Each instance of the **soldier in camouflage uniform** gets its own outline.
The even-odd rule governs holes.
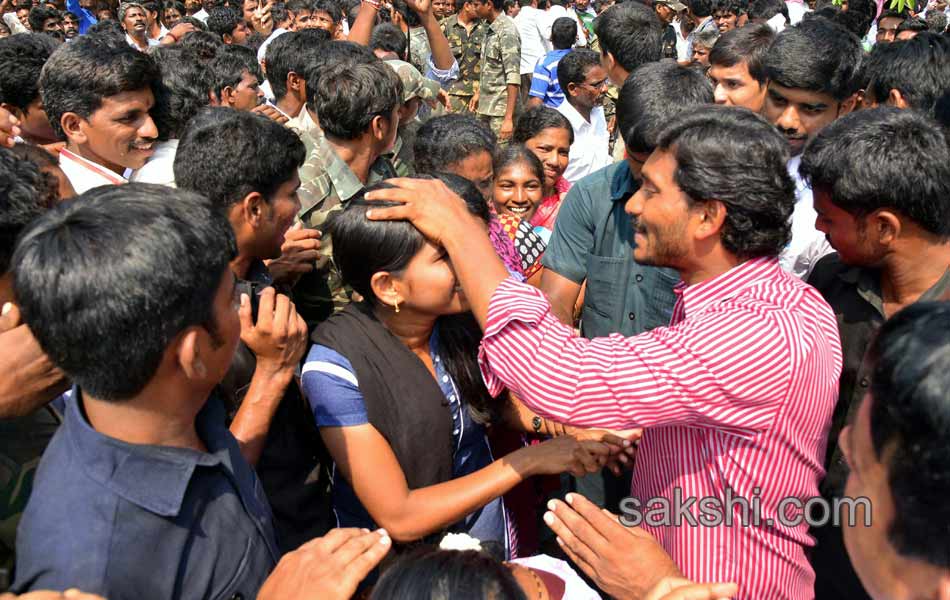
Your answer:
[[[504,13],[502,0],[474,0],[473,4],[478,15],[489,23],[482,50],[480,82],[477,98],[477,112],[480,118],[489,125],[500,141],[509,139],[512,131],[515,111],[521,82],[520,69],[520,55],[521,47],[520,36],[513,20]]]
[[[339,210],[366,185],[397,176],[393,167],[383,155],[392,149],[398,125],[397,109],[402,103],[402,84],[393,69],[380,61],[367,64],[355,64],[350,60],[327,67],[318,83],[327,82],[334,91],[325,95],[333,97],[333,102],[321,103],[322,93],[317,91],[317,112],[328,119],[323,131],[312,131],[301,136],[308,155],[299,172],[301,186],[298,192],[301,203],[298,219],[307,227],[321,230],[328,217]],[[332,262],[332,240],[325,233],[321,238],[320,257],[317,261],[315,270],[301,277],[294,289],[294,298],[297,309],[312,331],[316,325],[349,303],[353,292],[343,284],[340,272]],[[376,113],[380,120],[369,123],[365,131],[347,131],[345,136],[330,132],[354,112],[354,106],[342,107],[347,102],[362,106],[371,104],[381,109]],[[354,157],[365,157],[367,150],[373,161],[364,182],[334,150],[333,144],[348,147]],[[388,132],[385,140],[366,133],[373,129],[373,122]],[[350,85],[339,85],[348,71],[353,77],[346,80]],[[347,113],[338,118],[331,111],[335,108]],[[372,86],[371,81],[384,82],[383,86]],[[374,93],[381,94],[379,98],[367,98]],[[360,82],[352,84],[358,77]]]
[[[405,177],[414,174],[412,151],[412,146],[416,130],[419,122],[417,115],[420,103],[438,100],[440,87],[437,83],[424,77],[412,64],[396,59],[388,59],[384,61],[398,74],[403,86],[402,105],[399,110],[399,131],[392,151],[385,156],[390,160],[395,171],[399,177]]]
[[[458,113],[467,113],[472,112],[470,105],[474,96],[478,90],[481,70],[480,66],[482,47],[489,26],[482,20],[478,18],[471,0],[456,0],[457,13],[446,18],[441,24],[454,56],[459,66],[459,78],[448,86],[450,111]]]

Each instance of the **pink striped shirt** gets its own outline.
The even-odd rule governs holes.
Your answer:
[[[814,544],[804,523],[793,527],[775,521],[781,498],[794,497],[803,502],[818,495],[818,483],[824,474],[822,464],[842,363],[839,335],[834,313],[816,290],[780,269],[776,259],[760,258],[744,263],[712,279],[689,286],[679,283],[671,325],[626,339],[618,334],[592,340],[580,338],[555,318],[545,297],[532,287],[509,280],[501,284],[491,300],[480,360],[485,380],[493,394],[508,386],[538,413],[577,425],[620,429],[645,427],[633,478],[632,495],[645,506],[649,498],[696,498],[689,511],[700,522],[699,498],[712,497],[725,504],[727,495],[759,500],[761,518],[774,523],[741,527],[742,508],[733,505],[734,526],[654,526],[644,523],[689,578],[698,581],[734,581],[740,584],[739,599],[813,599],[814,575],[805,557],[805,547]]]

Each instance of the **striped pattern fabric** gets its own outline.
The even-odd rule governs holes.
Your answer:
[[[834,314],[816,290],[781,270],[776,259],[762,258],[749,261],[702,283],[677,286],[677,300],[670,326],[625,339],[618,334],[593,340],[578,338],[555,318],[542,293],[510,279],[499,286],[491,300],[480,360],[484,378],[493,394],[507,386],[539,413],[574,425],[622,429],[644,427],[630,495],[646,507],[649,499],[696,498],[688,510],[701,526],[644,523],[644,527],[659,540],[687,577],[697,581],[738,582],[742,599],[812,599],[814,575],[805,557],[805,547],[813,544],[805,523],[790,527],[775,520],[781,498],[796,497],[803,503],[818,494],[818,484],[823,475],[822,463],[842,365],[840,342]],[[700,517],[699,500],[709,496],[724,504],[728,495],[758,501],[761,523],[741,526],[743,509],[735,504],[727,511],[735,524],[712,526]]]

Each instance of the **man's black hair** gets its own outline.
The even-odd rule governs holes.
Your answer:
[[[942,34],[946,32],[948,21],[947,16],[945,13],[938,11],[930,11],[926,16],[926,21],[929,31],[940,34]]]
[[[858,111],[836,120],[820,132],[804,151],[800,171],[813,188],[827,190],[834,205],[856,216],[864,216],[880,209],[891,209],[911,220],[925,230],[944,239],[950,238],[950,152],[945,135],[933,121],[913,111],[884,107],[872,110]]]
[[[891,90],[898,90],[911,108],[919,110],[933,117],[935,104],[944,91],[950,88],[950,39],[942,35],[927,32],[923,32],[908,40],[875,45],[868,61],[868,80],[867,94],[881,104],[886,103]]]
[[[611,54],[619,65],[629,72],[646,63],[660,60],[662,53],[662,37],[664,28],[653,10],[638,2],[625,2],[613,6],[604,11],[596,21],[595,30],[603,52]]]
[[[224,35],[231,36],[238,25],[243,22],[243,15],[235,10],[225,7],[215,7],[208,11],[208,15],[206,23],[210,32],[223,38]]]
[[[8,104],[24,111],[39,95],[39,81],[42,68],[59,44],[49,36],[35,35],[14,35],[0,39],[0,103]]]
[[[347,61],[341,61],[329,66],[314,84],[314,112],[319,115],[321,126],[325,135],[344,140],[354,140],[367,131],[374,117],[379,116],[389,119],[393,119],[393,111],[402,104],[403,84],[393,69],[379,59],[369,63],[353,64]],[[399,124],[394,122],[390,125],[394,127]]]
[[[343,16],[341,7],[337,3],[332,0],[312,0],[311,6],[313,12],[326,12],[336,26],[341,23]]]
[[[231,224],[214,209],[210,201],[192,192],[155,185],[132,183],[121,186],[101,186],[82,195],[78,200],[59,205],[32,223],[18,242],[13,260],[15,297],[25,321],[52,362],[87,394],[107,401],[124,401],[141,392],[154,376],[170,343],[185,329],[194,326],[204,327],[220,344],[214,314],[214,300],[236,250]]]
[[[9,271],[16,241],[23,230],[54,204],[58,186],[53,178],[46,176],[34,162],[16,155],[12,150],[0,147],[0,198],[4,198],[0,205],[0,276]]]
[[[354,65],[359,64],[367,64],[379,61],[369,48],[363,45],[348,41],[330,41],[321,47],[322,60],[312,62],[306,66],[304,78],[307,83],[306,90],[307,99],[306,104],[310,110],[316,112],[315,103],[316,87],[324,72],[328,71],[330,67],[340,64]]]
[[[184,15],[181,19],[180,23],[186,23],[190,24],[195,27],[196,32],[209,33],[208,30],[207,24],[195,17],[191,15]],[[186,37],[189,34],[185,34]]]
[[[399,27],[391,23],[381,23],[375,26],[372,32],[370,43],[370,47],[373,51],[380,50],[395,53],[401,60],[406,60],[408,49],[408,41],[406,36]]]
[[[263,81],[260,66],[256,59],[256,54],[248,48],[237,45],[227,45],[221,49],[209,65],[212,78],[211,90],[219,100],[221,92],[226,87],[235,88],[241,81],[244,71],[257,77],[259,82]]]
[[[106,37],[110,37],[114,39],[125,43],[125,37],[126,33],[119,22],[114,20],[101,20],[88,28],[85,35],[78,37],[95,37],[99,38]]]
[[[554,49],[559,50],[570,49],[576,41],[577,33],[577,22],[573,19],[569,17],[559,17],[553,22],[551,30],[551,42]]]
[[[620,91],[617,107],[617,126],[629,152],[650,153],[655,149],[661,129],[676,116],[685,111],[692,111],[704,105],[714,103],[713,87],[708,78],[698,69],[680,65],[672,61],[663,61],[644,65],[633,72],[627,79]]]
[[[760,84],[765,84],[768,80],[768,76],[765,66],[765,58],[776,36],[773,30],[766,24],[750,24],[743,27],[734,29],[723,34],[714,45],[709,55],[709,65],[725,67],[733,67],[741,63],[745,63],[751,77]]]
[[[839,25],[823,18],[813,18],[783,30],[776,38],[765,58],[766,70],[770,81],[784,87],[827,94],[839,102],[844,100],[856,92],[856,76],[859,71],[863,53],[860,40],[855,35]]]
[[[887,8],[883,10],[877,18],[877,22],[880,23],[880,21],[886,18],[894,18],[905,19],[909,17],[909,13],[905,11],[900,11]]]
[[[688,5],[693,15],[700,18],[711,16],[713,11],[715,0],[687,0],[686,4]]]
[[[724,12],[739,16],[744,13],[743,4],[738,0],[714,0],[712,6],[710,14],[714,15],[719,12]]]
[[[137,0],[146,10],[147,12],[156,13],[160,11],[162,7],[162,3],[156,0]],[[161,15],[158,15],[159,19],[161,18]]]
[[[845,11],[838,10],[832,20],[845,28],[854,34],[860,39],[864,39],[867,35],[873,22],[873,16],[858,10],[852,10],[849,4],[849,10]]]
[[[62,20],[62,13],[56,8],[49,4],[41,4],[31,9],[28,19],[31,30],[35,33],[42,33],[43,31],[45,22],[49,19],[54,18]]]
[[[870,351],[874,365],[869,395],[865,401],[870,403],[870,437],[877,459],[885,463],[891,500],[894,505],[894,517],[888,528],[888,538],[900,555],[920,559],[943,570],[950,566],[950,542],[943,536],[935,535],[935,524],[947,522],[950,517],[945,499],[950,491],[950,477],[947,473],[950,456],[950,399],[946,392],[950,383],[950,348],[946,334],[950,321],[950,305],[943,302],[916,302],[899,312],[884,323]]]
[[[909,17],[900,24],[897,29],[898,33],[906,31],[919,32],[928,31],[929,27],[926,21],[918,17]]]
[[[272,18],[274,23],[277,24],[284,22],[290,17],[290,14],[285,3],[281,2],[277,2],[272,6],[271,11]]]
[[[151,113],[159,132],[159,140],[177,139],[181,137],[189,120],[202,108],[209,105],[212,80],[211,72],[206,63],[202,62],[189,49],[178,46],[156,48],[152,53],[160,69],[160,79],[155,88],[155,104]]]
[[[677,163],[673,178],[692,204],[709,201],[719,201],[726,207],[726,214],[720,237],[723,247],[740,258],[773,257],[779,254],[791,238],[790,220],[795,202],[795,185],[787,169],[789,155],[788,144],[776,129],[759,116],[743,108],[718,106],[703,106],[679,113],[657,137],[657,148],[671,152]]]
[[[191,50],[199,60],[210,63],[225,46],[222,41],[220,36],[207,31],[193,31],[185,34],[182,39],[179,45],[184,48]]]
[[[778,14],[782,14],[786,23],[790,23],[790,17],[784,0],[752,0],[749,5],[748,10],[748,16],[750,20],[760,21],[768,21]]]
[[[306,81],[305,74],[312,64],[322,62],[323,58],[323,45],[330,40],[330,33],[321,29],[309,29],[297,32],[290,32],[280,35],[268,45],[265,56],[266,70],[266,76],[276,100],[282,100],[287,93],[287,76],[293,71]]]
[[[566,97],[570,97],[568,86],[571,84],[579,85],[585,81],[588,71],[592,68],[600,65],[600,56],[595,52],[588,49],[581,48],[572,50],[562,57],[557,66],[557,74],[558,82],[562,90]]]
[[[202,110],[190,123],[178,146],[174,163],[175,181],[179,188],[195,191],[210,199],[217,208],[225,213],[235,204],[252,192],[259,192],[268,202],[280,186],[290,181],[304,161],[306,155],[303,143],[293,131],[260,115],[222,107],[213,107]]]
[[[43,103],[53,131],[61,139],[66,139],[60,120],[65,113],[72,112],[85,119],[101,106],[103,98],[129,92],[147,89],[153,90],[159,78],[158,66],[150,56],[133,48],[123,40],[105,36],[83,35],[64,45],[53,53],[42,70],[40,86]]]
[[[496,142],[495,136],[489,128],[470,115],[451,114],[430,119],[419,128],[413,147],[416,171],[420,173],[432,173],[445,171],[450,167],[460,163],[470,156],[483,151],[493,155]]]

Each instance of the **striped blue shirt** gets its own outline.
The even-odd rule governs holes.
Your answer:
[[[558,81],[557,66],[562,57],[571,51],[569,49],[551,51],[540,59],[534,68],[529,96],[543,99],[543,104],[552,108],[556,108],[563,102],[565,97]]]

